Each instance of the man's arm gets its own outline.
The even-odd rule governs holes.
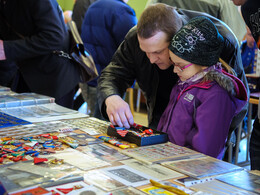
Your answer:
[[[135,65],[137,56],[135,52],[137,48],[139,48],[138,42],[137,40],[135,26],[127,35],[125,39],[121,44],[115,53],[110,63],[102,72],[98,81],[98,99],[101,110],[102,115],[110,119],[111,122],[120,126],[125,125],[123,126],[129,127],[129,124],[133,124],[133,117],[130,111],[129,105],[121,98],[124,94],[127,88],[131,87],[135,79],[136,75]]]

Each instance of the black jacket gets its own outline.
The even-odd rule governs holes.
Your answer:
[[[69,36],[63,19],[62,12],[56,0],[14,0],[8,1],[4,4],[1,4],[0,13],[6,22],[0,19],[0,39],[4,40],[4,49],[6,57],[8,61],[15,61],[26,83],[32,92],[34,92],[54,97],[58,99],[66,94],[74,88],[79,83],[79,74],[78,69],[65,58],[60,57],[53,53],[54,50],[67,50],[69,45],[68,40]],[[5,23],[7,22],[10,26]]]
[[[99,79],[98,94],[99,106],[100,104],[103,116],[106,116],[104,102],[107,97],[113,95],[123,95],[127,88],[131,86],[135,79],[138,83],[147,101],[148,116],[149,126],[153,121],[153,113],[155,106],[157,90],[159,79],[158,71],[155,64],[151,64],[145,53],[140,49],[137,37],[136,26],[129,31],[129,32],[120,46],[114,55],[111,62],[103,71]],[[193,17],[204,15],[210,18],[214,22],[226,42],[220,57],[232,67],[233,67],[239,79],[241,79],[248,92],[248,87],[242,63],[240,50],[238,42],[236,38],[228,26],[221,21],[211,16],[204,13],[187,10],[177,10],[182,17],[184,24]],[[245,115],[248,107],[246,105],[238,120],[240,122]],[[238,126],[237,121],[233,126]],[[168,85],[171,83],[166,83],[164,84]],[[159,122],[155,120],[155,124]],[[171,96],[169,92],[168,97]],[[176,78],[178,76],[174,74]]]

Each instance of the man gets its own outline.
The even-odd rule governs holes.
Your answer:
[[[235,5],[241,6],[241,9],[242,15],[244,19],[254,38],[258,48],[260,49],[260,1],[258,0],[232,0]],[[251,169],[254,170],[260,170],[260,120],[260,102],[259,100],[258,109],[258,116],[256,116],[256,118],[254,122],[253,128],[250,140],[250,145],[249,149],[250,155]]]
[[[226,0],[157,0],[158,3],[164,3],[178,8],[191,10],[203,12],[209,14],[214,17],[219,19],[228,25],[236,36],[239,42],[239,44],[241,43],[246,33],[245,23],[239,12],[237,7],[231,2]]]
[[[162,114],[168,103],[171,90],[177,79],[177,75],[172,72],[173,67],[169,59],[169,55],[168,46],[171,39],[176,32],[189,20],[194,17],[201,15],[208,16],[213,21],[224,38],[225,46],[221,53],[221,58],[231,66],[233,67],[238,76],[244,83],[247,88],[247,83],[242,64],[239,46],[236,38],[223,22],[209,15],[198,12],[183,10],[178,10],[165,4],[158,3],[149,6],[142,14],[139,20],[136,28],[131,29],[114,55],[111,62],[103,71],[99,80],[99,93],[98,97],[103,115],[108,117],[112,124],[127,127],[134,123],[128,104],[121,98],[125,91],[136,79],[146,98],[147,104],[149,127],[156,128]],[[234,129],[245,115],[247,109],[245,108],[243,113],[239,115],[237,120],[232,124],[231,128]]]
[[[78,68],[67,59],[56,54],[53,52],[62,50],[67,52],[69,44],[69,35],[63,19],[63,14],[56,0],[35,1],[33,0],[14,0],[12,1],[0,0],[0,61],[14,62],[18,67],[18,74],[16,78],[17,83],[16,92],[33,92],[49,96],[54,97],[57,104],[67,107],[72,108],[73,98],[75,93],[74,90],[80,79]]]

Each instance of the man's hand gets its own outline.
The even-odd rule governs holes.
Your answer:
[[[131,113],[129,105],[119,96],[117,95],[111,95],[113,96],[109,96],[105,101],[105,102],[107,109],[106,111],[110,121],[113,125],[117,125],[121,127],[131,128],[130,127],[131,124],[132,126],[134,122],[132,113]]]

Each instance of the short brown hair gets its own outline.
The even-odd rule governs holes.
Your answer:
[[[149,6],[145,9],[141,15],[137,25],[137,33],[141,38],[145,38],[146,39],[151,37],[156,33],[160,31],[161,31],[167,34],[168,38],[167,37],[168,40],[166,41],[170,41],[175,33],[182,27],[182,21],[180,17],[174,7],[161,3],[157,3]]]

